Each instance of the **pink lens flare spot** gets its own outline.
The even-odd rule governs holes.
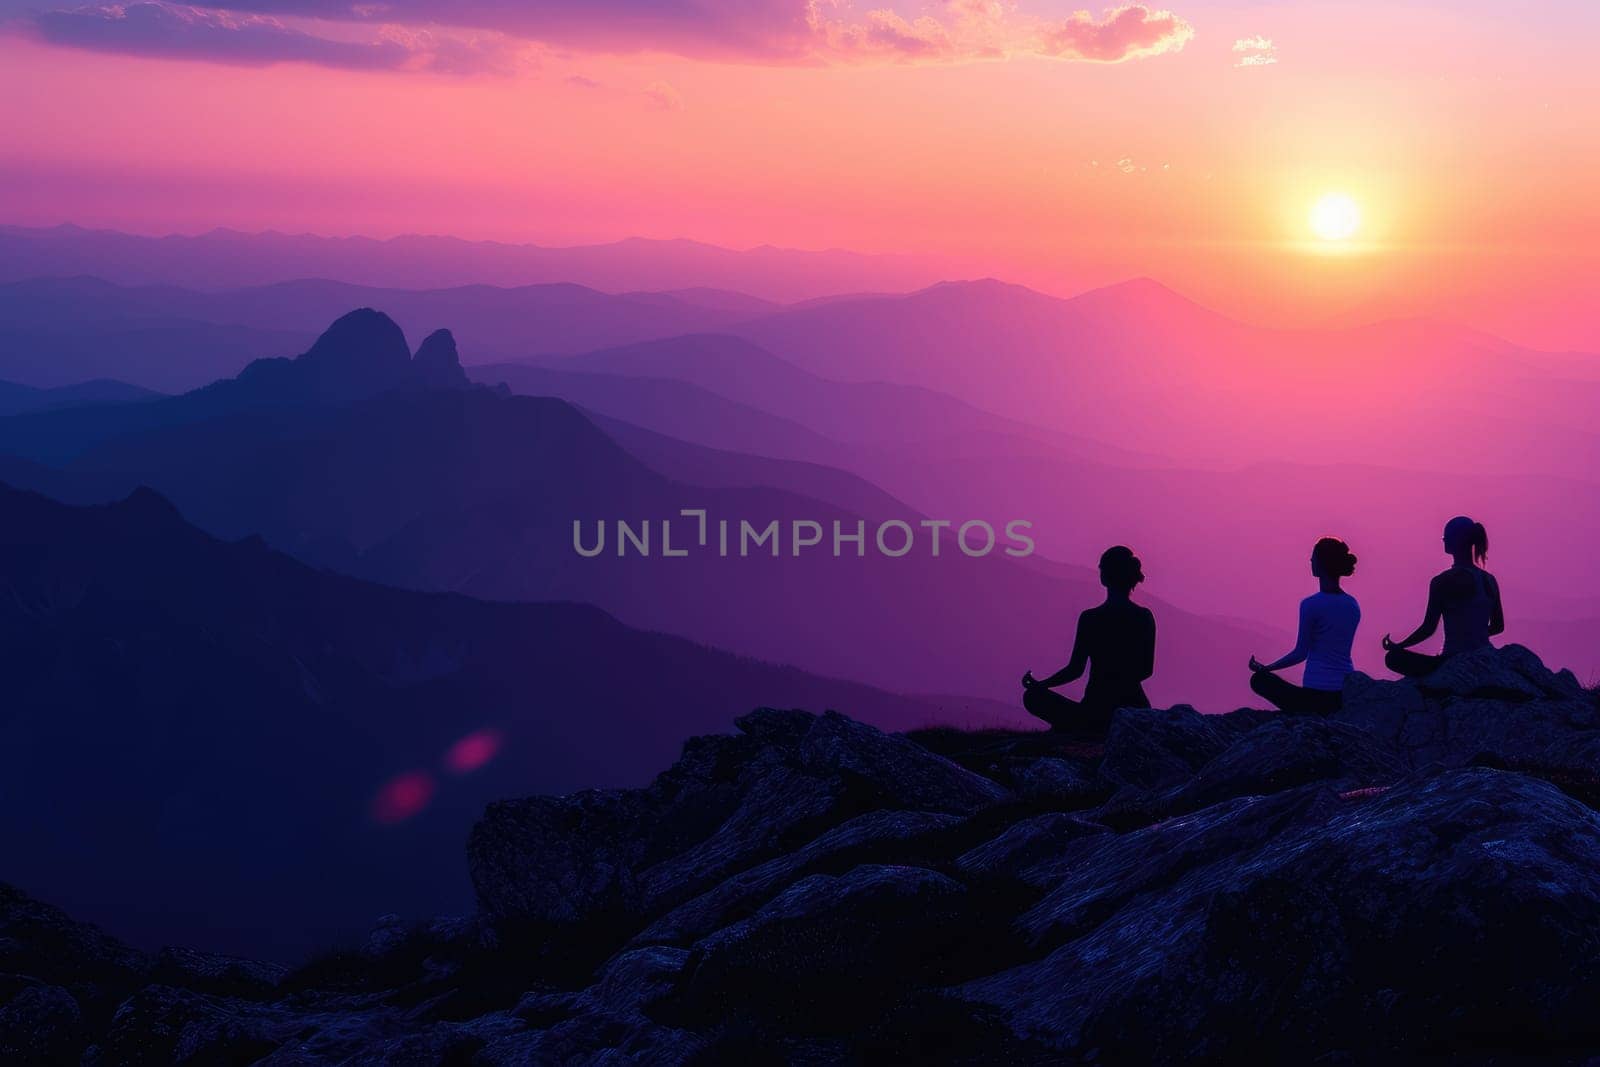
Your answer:
[[[408,820],[424,809],[434,794],[435,786],[432,776],[423,771],[412,771],[400,775],[386,783],[375,796],[372,807],[373,818],[379,823],[392,824]]]
[[[497,729],[481,729],[465,736],[452,745],[445,755],[445,764],[448,769],[457,774],[469,773],[482,767],[495,757],[503,744],[503,736]]]

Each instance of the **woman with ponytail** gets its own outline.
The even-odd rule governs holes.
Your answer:
[[[1497,580],[1482,567],[1488,548],[1485,526],[1463,515],[1449,520],[1443,533],[1444,550],[1454,558],[1454,565],[1431,580],[1424,622],[1411,634],[1397,643],[1386,633],[1382,643],[1387,654],[1385,662],[1392,671],[1407,677],[1422,677],[1430,673],[1451,656],[1491,645],[1489,639],[1506,629]],[[1435,655],[1420,654],[1410,648],[1432,636],[1442,619],[1446,636],[1441,654]]]
[[[1351,652],[1360,617],[1359,603],[1341,586],[1341,579],[1353,575],[1357,559],[1343,540],[1324,536],[1313,548],[1310,564],[1311,574],[1319,580],[1319,591],[1300,602],[1297,643],[1291,651],[1269,664],[1250,657],[1251,690],[1284,712],[1327,715],[1341,708],[1344,678],[1353,670]],[[1305,662],[1301,687],[1279,677],[1275,672]]]

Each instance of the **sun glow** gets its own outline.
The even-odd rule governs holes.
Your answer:
[[[1322,197],[1313,205],[1309,218],[1310,229],[1319,238],[1325,241],[1344,241],[1353,236],[1359,227],[1361,219],[1359,207],[1350,197],[1340,194],[1330,194]]]

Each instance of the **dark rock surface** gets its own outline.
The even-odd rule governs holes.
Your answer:
[[[1119,712],[1103,746],[1035,733],[886,735],[840,715],[763,709],[741,718],[737,735],[691,738],[678,762],[646,787],[499,802],[484,812],[467,847],[480,913],[438,920],[381,919],[365,942],[290,970],[183,950],[141,953],[15,890],[0,885],[0,1061],[26,1063],[502,1064],[923,1063],[1593,1063],[1600,1054],[1600,714],[1595,695],[1515,646],[1465,657],[1420,683],[1350,679],[1345,710],[1326,720],[1247,710],[1208,718],[1185,708]]]

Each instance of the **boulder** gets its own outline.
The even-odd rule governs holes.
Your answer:
[[[683,1008],[688,1018],[711,1019],[732,1011],[781,1020],[787,1027],[806,1031],[847,1032],[904,994],[910,985],[939,984],[940,962],[966,941],[959,917],[964,887],[942,874],[917,867],[862,865],[842,875],[814,875],[796,883],[751,916],[696,943],[686,977]]]
[[[774,745],[790,750],[796,749],[815,724],[818,716],[804,710],[788,709],[758,708],[736,719],[735,726],[745,734],[762,743]]]
[[[493,923],[537,930],[628,922],[641,911],[644,895],[639,876],[645,868],[670,860],[709,838],[724,826],[768,773],[783,767],[782,759],[748,737],[690,738],[678,762],[642,790],[591,790],[560,797],[536,797],[491,804],[468,836],[468,867],[484,917]]]
[[[861,863],[902,864],[933,860],[933,843],[961,824],[959,817],[922,812],[880,811],[861,815],[830,830],[796,850],[729,877],[655,921],[633,940],[635,944],[689,945],[730,923],[744,918],[795,882],[813,873],[839,873]]]
[[[1554,701],[1583,700],[1587,695],[1570,670],[1551,672],[1536,655],[1524,646],[1512,644],[1501,648],[1488,647],[1452,657],[1431,674],[1415,683],[1426,693],[1517,702],[1542,698]]]
[[[154,982],[213,994],[250,999],[266,999],[280,987],[289,970],[282,965],[181,948],[167,947],[158,952],[151,977]]]
[[[1240,796],[1269,794],[1319,781],[1339,791],[1394,783],[1406,773],[1406,765],[1397,752],[1367,731],[1348,724],[1304,716],[1278,716],[1241,735],[1232,744],[1197,770],[1193,778],[1164,801],[1163,809],[1170,814],[1190,812]]]
[[[1093,848],[1087,862],[1066,864],[1047,895],[1017,918],[1017,925],[1034,944],[1044,948],[1066,942],[1096,927],[1132,900],[1180,883],[1194,871],[1204,870],[1308,825],[1318,825],[1339,810],[1337,794],[1319,784],[1262,797],[1239,798],[1132,832],[1085,844],[1083,851]]]
[[[467,847],[469,870],[482,910],[492,921],[543,926],[573,926],[604,916],[621,916],[634,906],[638,896],[635,869],[646,850],[647,807],[639,793],[595,789],[562,797],[537,797],[491,804],[470,833]]]
[[[1015,791],[1024,799],[1036,804],[1075,810],[1092,806],[1105,797],[1105,787],[1096,773],[1096,768],[1087,761],[1050,757],[1039,757],[1021,762],[1011,773]]]
[[[844,818],[845,788],[838,776],[819,777],[778,764],[753,777],[738,805],[711,835],[691,847],[638,873],[642,912],[653,915],[687,899],[758,862],[798,848]]]
[[[118,1008],[100,1048],[100,1061],[108,1067],[140,1067],[162,1065],[221,1063],[252,1063],[271,1054],[300,1030],[300,1021],[289,1012],[251,1002],[211,996],[164,985],[149,985],[132,996]]]
[[[1166,787],[1185,781],[1226,747],[1232,732],[1221,723],[1221,717],[1203,715],[1187,705],[1167,709],[1122,709],[1115,712],[1106,740],[1099,773],[1104,782],[1112,788],[1131,786],[1142,789]]]
[[[1051,813],[1022,820],[1011,825],[1002,833],[958,857],[954,867],[965,879],[982,881],[1015,881],[1034,889],[1041,889],[1057,881],[1075,861],[1090,862],[1089,856],[1102,837],[1111,833],[1107,827],[1077,816],[1060,813]]]
[[[1487,756],[1507,761],[1533,758],[1554,745],[1572,744],[1579,736],[1600,729],[1600,711],[1588,700],[1553,700],[1542,697],[1514,703],[1479,697],[1451,697],[1444,700],[1423,700],[1402,706],[1379,706],[1369,702],[1343,708],[1335,720],[1363,729],[1396,751],[1410,768],[1461,767]]]
[[[677,1064],[690,1062],[701,1054],[706,1043],[693,1033],[659,1024],[646,1014],[677,988],[689,957],[687,949],[653,946],[622,952],[603,967],[592,985],[578,994],[531,997],[514,1013],[539,1024],[535,1030],[507,1035],[489,1044],[474,1061],[494,1065],[540,1065],[548,1063],[643,1063]]]
[[[77,1001],[65,988],[36,981],[5,976],[0,978],[0,1064],[64,1064],[78,1061],[85,1044],[85,1025]]]
[[[108,1019],[116,1004],[148,979],[152,965],[150,957],[103,933],[93,925],[77,922],[55,907],[33,899],[10,885],[0,883],[0,975],[21,975],[47,986],[59,986],[69,993],[90,1024]],[[30,1002],[37,1006],[44,1003],[36,992]]]
[[[800,765],[815,775],[846,775],[868,785],[881,798],[883,806],[925,810],[953,814],[969,814],[1008,799],[1009,793],[996,783],[931,752],[904,736],[887,734],[835,712],[828,712],[815,722],[797,749]]]
[[[1471,1049],[1514,1048],[1524,1058],[1600,1046],[1600,817],[1545,783],[1503,772],[1474,768],[1407,783],[1320,819],[1290,821],[1271,834],[1233,834],[1233,846],[1189,851],[1182,863],[1152,879],[1163,827],[1127,835],[1145,859],[1120,863],[1109,849],[1022,920],[1053,950],[1042,959],[965,984],[952,993],[957,1002],[1001,1013],[1014,1038],[1051,1057],[1124,1062],[1304,1061],[1312,1050],[1335,1062],[1394,1061]],[[1227,821],[1236,822],[1247,806],[1284,802],[1232,801]]]

